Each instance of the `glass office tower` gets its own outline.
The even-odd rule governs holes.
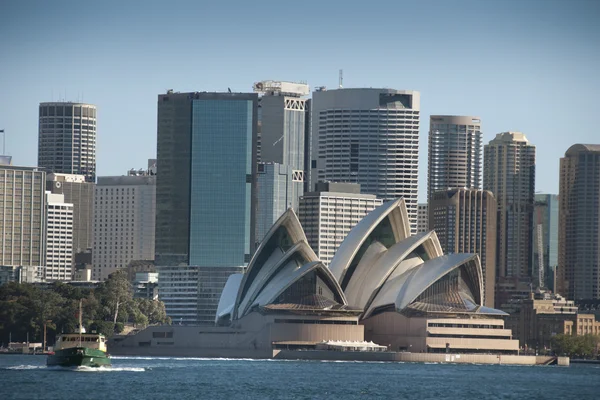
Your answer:
[[[223,266],[239,266],[249,262],[250,252],[252,185],[253,133],[255,101],[249,98],[237,99],[236,98],[195,99],[192,103],[190,215],[190,232],[189,265],[218,267]]]

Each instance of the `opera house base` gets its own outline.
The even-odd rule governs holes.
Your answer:
[[[337,361],[391,362],[473,363],[480,364],[533,365],[546,365],[550,364],[569,365],[569,359],[565,357],[507,355],[489,354],[445,354],[384,351],[355,351],[311,350],[317,347],[317,342],[284,340],[298,338],[293,336],[302,330],[310,332],[314,325],[297,330],[287,331],[282,334],[278,326],[266,328],[258,333],[275,332],[281,347],[287,347],[291,349],[275,349],[276,344],[256,339],[256,331],[226,327],[176,326],[156,326],[150,327],[134,335],[112,337],[109,341],[109,352],[114,356],[175,357],[226,358],[249,359],[306,360]],[[303,324],[285,323],[286,326],[300,326]],[[312,330],[313,335],[319,335],[319,330]],[[346,336],[343,340],[356,340]],[[300,350],[292,350],[292,348],[303,348]],[[363,328],[359,324],[356,328]]]

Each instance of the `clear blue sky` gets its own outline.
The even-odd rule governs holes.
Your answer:
[[[156,96],[171,88],[177,91],[250,91],[253,82],[266,79],[306,81],[312,86],[336,87],[340,67],[344,69],[344,87],[386,87],[421,91],[420,181],[419,186],[420,200],[425,200],[428,118],[430,114],[476,115],[482,118],[485,144],[501,131],[521,130],[537,148],[537,191],[558,193],[558,160],[572,143],[600,143],[597,115],[600,111],[600,1],[591,0],[374,1],[162,1],[40,1],[6,0],[0,2],[0,129],[7,129],[7,153],[13,156],[13,164],[33,166],[37,161],[37,136],[38,102],[57,100],[83,101],[98,105],[97,175],[122,175],[127,169],[143,167],[156,153]]]

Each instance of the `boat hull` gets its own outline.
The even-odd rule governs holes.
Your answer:
[[[110,357],[105,352],[95,349],[80,347],[75,347],[56,351],[54,354],[48,355],[47,362],[48,366],[79,367],[77,366],[95,367],[110,366],[111,362]]]

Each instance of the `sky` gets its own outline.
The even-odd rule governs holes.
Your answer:
[[[597,115],[600,111],[600,0],[413,1],[256,1],[103,1],[99,2],[4,0],[0,3],[0,128],[6,131],[6,153],[13,156],[14,165],[33,166],[37,165],[38,103],[63,100],[91,103],[97,105],[97,176],[123,175],[128,169],[146,167],[146,160],[156,156],[157,95],[172,89],[176,91],[251,91],[253,82],[264,80],[306,81],[312,87],[337,88],[339,69],[343,69],[344,87],[380,87],[421,91],[419,182],[419,201],[426,201],[427,135],[430,114],[480,116],[485,144],[503,131],[522,131],[537,148],[536,192],[558,193],[559,160],[573,143],[600,143]]]

